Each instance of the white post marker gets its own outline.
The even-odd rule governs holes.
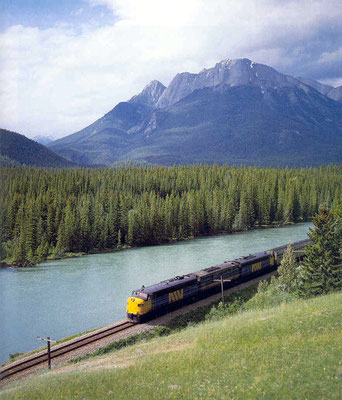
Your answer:
[[[56,340],[51,339],[50,337],[44,338],[38,337],[37,335],[37,340],[47,341],[47,346],[48,364],[48,368],[51,369],[51,348],[50,344],[51,342],[56,343]]]
[[[223,307],[225,306],[224,301],[224,282],[231,282],[231,279],[223,279],[223,275],[221,275],[220,279],[214,279],[214,282],[220,282],[221,284],[221,299]]]

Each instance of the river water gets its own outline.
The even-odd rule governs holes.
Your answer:
[[[0,362],[6,361],[11,353],[28,351],[44,345],[35,338],[49,336],[57,340],[84,331],[111,324],[124,318],[126,301],[132,290],[155,283],[174,276],[187,273],[251,253],[264,250],[306,238],[310,223],[303,223],[279,228],[261,229],[247,232],[201,238],[172,244],[137,248],[113,253],[99,254],[63,260],[45,262],[33,268],[22,269],[0,268]]]

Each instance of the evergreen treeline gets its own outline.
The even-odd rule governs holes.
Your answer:
[[[333,207],[342,196],[342,168],[338,166],[300,169],[266,169],[251,167],[204,166],[155,167],[124,167],[116,169],[69,169],[61,170],[30,168],[2,168],[0,208],[1,214],[1,260],[6,259],[17,265],[31,265],[52,255],[62,255],[67,252],[89,252],[95,250],[112,249],[125,245],[144,245],[184,239],[189,237],[249,229],[258,226],[308,220],[317,212],[320,204],[324,202]]]
[[[270,283],[266,281],[260,281],[258,288],[258,292],[251,302],[252,305],[262,308],[273,306],[299,298],[307,298],[325,294],[336,291],[342,290],[342,201],[334,205],[334,210],[330,210],[324,205],[320,206],[319,211],[313,218],[313,226],[308,235],[312,242],[307,246],[304,259],[299,265],[296,260],[296,256],[290,243],[282,259],[281,264],[277,271],[278,277],[273,276]]]
[[[8,167],[25,166],[50,167],[58,168],[75,167],[76,164],[55,153],[43,145],[28,138],[23,135],[0,128],[0,165]]]

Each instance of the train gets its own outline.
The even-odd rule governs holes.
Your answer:
[[[153,285],[134,290],[127,301],[127,318],[134,323],[140,323],[179,307],[187,303],[196,301],[209,296],[221,289],[221,285],[226,289],[259,276],[276,270],[288,245],[284,245],[268,250],[242,257],[190,273],[172,278]],[[297,261],[301,260],[305,254],[305,248],[312,240],[306,239],[291,244],[296,254]]]

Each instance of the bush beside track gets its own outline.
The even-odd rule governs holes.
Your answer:
[[[166,337],[160,337],[130,346],[110,354],[65,367],[20,383],[20,387],[0,392],[0,397],[6,399],[69,399],[73,398],[130,399],[146,398],[151,399],[238,399],[259,398],[276,399],[280,398],[303,399],[340,399],[342,383],[342,312],[341,308],[342,292],[307,300],[297,300],[272,308],[255,311],[247,311],[215,321],[206,321]]]

